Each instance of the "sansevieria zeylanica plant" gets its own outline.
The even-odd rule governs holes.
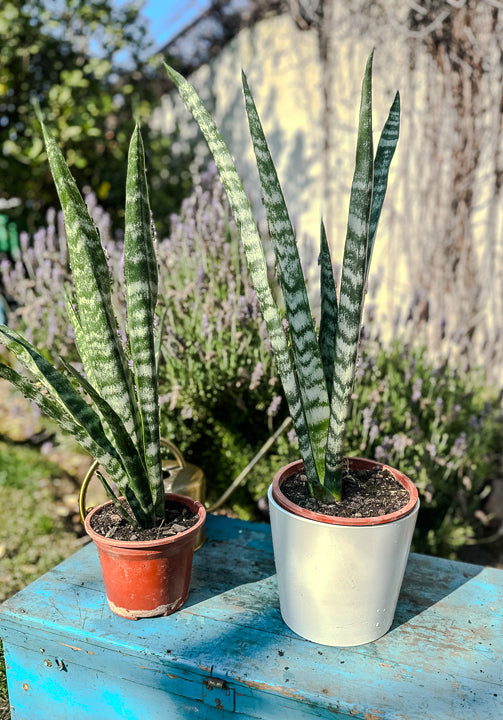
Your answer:
[[[344,436],[354,380],[364,299],[376,230],[387,186],[389,167],[398,141],[400,108],[398,92],[393,102],[374,157],[372,131],[372,53],[368,59],[362,87],[355,169],[351,191],[348,223],[339,296],[336,291],[328,243],[322,222],[320,247],[321,317],[318,337],[313,323],[296,241],[277,175],[245,75],[242,79],[248,120],[261,183],[278,276],[284,298],[288,327],[286,332],[269,285],[264,250],[251,209],[231,156],[214,122],[191,85],[171,67],[166,67],[186,106],[193,114],[212,152],[236,219],[246,254],[250,273],[268,330],[283,387],[297,435],[307,477],[315,491],[323,485],[337,500],[341,498]]]
[[[158,281],[145,170],[144,150],[139,128],[134,129],[129,150],[126,189],[124,258],[127,307],[126,341],[123,345],[112,304],[109,268],[99,236],[57,143],[41,121],[48,158],[63,210],[74,286],[67,291],[67,307],[86,378],[61,358],[62,370],[58,370],[32,345],[20,335],[4,325],[0,326],[0,340],[35,378],[29,379],[6,364],[0,363],[0,375],[8,380],[47,415],[68,432],[98,461],[128,502],[134,517],[127,516],[132,524],[145,528],[153,528],[164,515],[164,490],[161,465],[159,415],[154,334],[154,316],[157,299]],[[100,478],[122,514],[126,515],[105,477],[100,473]]]

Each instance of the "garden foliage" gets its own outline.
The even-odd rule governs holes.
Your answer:
[[[503,438],[503,419],[501,407],[501,395],[484,386],[484,376],[477,370],[462,371],[446,361],[432,362],[425,349],[395,340],[390,347],[375,340],[364,347],[358,371],[354,402],[348,425],[348,444],[351,454],[364,456],[397,467],[414,481],[420,492],[421,510],[418,517],[414,550],[433,554],[446,555],[479,532],[491,520],[483,511],[484,501],[491,489],[491,482],[501,474]]]
[[[213,167],[204,175],[203,184],[184,202],[180,214],[171,218],[171,236],[158,241],[162,341],[160,369],[161,419],[163,434],[178,444],[187,458],[204,468],[212,498],[231,483],[286,413],[260,312],[224,194]],[[392,347],[380,340],[378,328],[372,326],[372,339],[363,339],[346,439],[347,453],[376,459],[399,467],[418,484],[422,504],[414,546],[416,550],[446,555],[482,529],[484,502],[493,478],[500,476],[503,440],[500,397],[484,385],[484,377],[476,370],[461,370],[441,360],[433,361],[425,351],[396,339]],[[11,326],[26,332],[29,326],[32,340],[48,354],[72,342],[64,305],[52,291],[69,277],[63,224],[56,213],[50,211],[47,226],[38,230],[31,245],[26,235],[22,237],[24,263],[2,263],[1,272],[13,306],[10,317]],[[243,517],[254,517],[255,502],[264,497],[273,470],[299,456],[294,431],[284,434],[247,479],[245,490],[230,500]],[[113,279],[119,276],[123,244],[111,238],[107,216],[92,196],[86,198],[106,249]],[[113,292],[114,306],[119,315],[125,299],[116,283]],[[180,278],[171,272],[172,263],[183,257],[183,274]],[[367,304],[366,318],[370,322],[374,306]],[[406,333],[406,326],[396,328],[397,337]]]
[[[131,2],[116,3],[109,0],[66,0],[60,3],[49,0],[4,0],[0,5],[0,177],[0,198],[14,201],[7,214],[20,228],[32,231],[41,223],[47,209],[57,201],[32,103],[35,98],[40,102],[56,137],[64,146],[67,161],[73,172],[79,172],[79,186],[94,188],[101,202],[105,201],[115,229],[123,226],[123,188],[125,183],[128,140],[133,128],[131,117],[143,124],[143,135],[149,154],[149,186],[152,205],[159,207],[157,221],[159,225],[169,222],[169,214],[178,208],[192,184],[189,168],[194,153],[188,142],[179,143],[175,132],[168,136],[152,128],[148,122],[159,103],[159,82],[164,79],[139,5]]]

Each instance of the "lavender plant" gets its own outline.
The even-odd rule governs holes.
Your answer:
[[[172,68],[166,67],[184,102],[197,121],[215,159],[241,234],[250,272],[273,348],[279,373],[297,435],[307,477],[314,489],[322,486],[337,498],[341,498],[343,457],[343,444],[356,366],[358,344],[364,299],[375,234],[385,194],[389,169],[398,139],[399,125],[399,95],[395,97],[374,159],[372,135],[372,53],[367,62],[362,88],[355,172],[352,186],[339,300],[336,292],[327,240],[322,225],[320,258],[321,270],[322,315],[319,337],[316,336],[295,238],[277,175],[246,78],[243,73],[243,84],[248,120],[263,192],[272,243],[289,326],[288,335],[283,327],[279,310],[270,288],[264,251],[251,209],[231,156],[214,122],[190,84]]]
[[[444,359],[435,361],[428,357],[424,348],[415,348],[403,341],[396,341],[389,347],[376,339],[364,340],[362,359],[357,371],[358,403],[354,402],[348,422],[347,446],[349,453],[372,458],[393,466],[399,466],[404,473],[414,477],[421,497],[422,511],[419,517],[414,547],[416,551],[448,556],[491,521],[484,513],[485,500],[490,492],[492,481],[501,475],[501,450],[503,439],[501,396],[484,385],[484,376],[476,369],[460,372],[458,368]]]
[[[62,358],[65,372],[55,369],[39,350],[17,332],[5,326],[0,326],[0,340],[35,377],[34,383],[6,364],[0,363],[0,376],[4,377],[76,439],[104,468],[128,502],[133,514],[132,523],[146,528],[155,526],[157,520],[164,517],[164,490],[161,467],[158,396],[153,328],[158,285],[157,268],[152,235],[143,145],[139,129],[135,128],[129,148],[126,190],[124,257],[127,305],[127,348],[120,341],[118,324],[113,310],[109,269],[99,236],[58,146],[41,122],[49,162],[63,209],[74,287],[68,293],[66,303],[86,377]],[[120,510],[121,506],[104,476],[99,476]]]
[[[217,497],[241,471],[286,412],[267,335],[228,202],[214,166],[210,165],[177,214],[170,217],[171,233],[156,242],[159,271],[158,315],[162,320],[157,329],[156,338],[159,344],[159,381],[161,428],[162,434],[173,439],[187,458],[204,467],[210,493]],[[72,282],[63,214],[52,209],[47,213],[47,225],[38,229],[31,240],[24,232],[21,237],[22,256],[15,264],[6,260],[0,264],[1,280],[11,304],[9,326],[21,333],[48,358],[56,346],[60,354],[77,367],[82,366],[75,345],[75,335],[69,323],[64,296],[54,295],[54,288]],[[120,280],[124,271],[124,240],[111,234],[110,218],[91,192],[84,198],[90,215],[99,232],[107,259],[112,282],[112,302],[121,328],[126,323],[124,285]],[[245,489],[232,497],[248,516],[249,493]]]
[[[246,260],[224,191],[213,162],[202,175],[201,182],[183,203],[179,214],[171,217],[171,235],[158,242],[160,288],[159,297],[162,336],[159,371],[159,389],[161,396],[161,430],[166,437],[173,437],[186,457],[204,468],[210,497],[217,497],[224,491],[266,440],[287,411],[281,396],[279,380],[257,298],[247,270]],[[250,495],[246,488],[233,495],[233,507],[250,518]]]
[[[8,321],[9,326],[20,331],[28,340],[47,355],[53,347],[58,347],[60,353],[69,361],[79,363],[78,354],[75,350],[75,335],[67,314],[64,293],[55,294],[53,289],[71,283],[71,275],[63,212],[50,207],[46,214],[46,224],[36,230],[32,237],[25,231],[20,232],[20,252],[13,261],[7,258],[0,260],[0,288],[9,302]],[[87,193],[85,200],[90,217],[97,228],[115,278],[112,290],[115,309],[121,306],[119,299],[120,288],[117,281],[123,244],[111,236],[111,218],[98,203],[94,193]]]
[[[203,174],[202,183],[182,205],[180,215],[171,217],[171,235],[158,244],[160,286],[159,311],[163,317],[160,372],[161,390],[168,405],[180,411],[186,420],[209,419],[219,405],[226,406],[244,405],[253,393],[253,404],[259,404],[264,411],[272,402],[277,383],[272,358],[263,342],[267,335],[260,313],[257,298],[248,276],[245,258],[236,233],[230,222],[230,211],[221,185],[217,180],[215,168],[211,167]]]

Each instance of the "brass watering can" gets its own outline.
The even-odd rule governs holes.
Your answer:
[[[165,489],[166,491],[188,496],[204,504],[206,499],[206,479],[202,469],[195,465],[186,462],[181,452],[174,444],[167,440],[161,439],[162,463]],[[83,481],[79,496],[79,510],[80,518],[83,524],[87,514],[91,508],[86,506],[86,499],[89,487],[99,465],[99,461],[94,461],[90,467]],[[203,544],[206,538],[204,525],[197,537],[196,550]],[[101,498],[98,502],[104,502],[107,498]],[[99,485],[101,493],[101,482]]]

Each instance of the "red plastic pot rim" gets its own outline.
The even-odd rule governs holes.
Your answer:
[[[206,511],[202,503],[190,497],[173,493],[166,493],[165,498],[167,502],[171,501],[180,503],[188,507],[190,510],[198,515],[198,521],[191,527],[184,531],[170,537],[146,541],[136,540],[129,541],[107,538],[95,532],[90,525],[90,521],[93,515],[103,507],[112,503],[112,501],[108,501],[97,506],[90,511],[85,519],[85,528],[86,532],[94,542],[104,546],[135,550],[150,549],[171,544],[182,541],[184,541],[199,531],[204,523],[206,518]]]
[[[289,477],[304,470],[304,465],[302,460],[295,461],[281,468],[273,478],[272,487],[272,494],[275,501],[281,508],[295,515],[327,524],[351,526],[371,526],[389,523],[400,519],[408,515],[415,508],[418,501],[418,492],[416,487],[409,478],[399,471],[391,467],[378,462],[362,458],[350,457],[348,461],[351,469],[369,469],[378,466],[390,471],[396,480],[406,488],[409,493],[409,501],[405,506],[395,512],[380,516],[364,518],[351,518],[325,515],[302,508],[289,500],[281,491],[281,484]]]

